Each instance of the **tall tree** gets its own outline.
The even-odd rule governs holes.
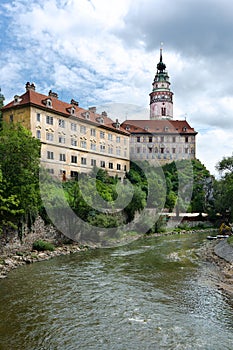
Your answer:
[[[0,132],[0,164],[3,178],[5,179],[5,196],[17,196],[19,203],[18,209],[20,209],[20,215],[16,215],[17,217],[18,223],[28,221],[37,214],[38,208],[40,204],[39,181],[40,146],[40,141],[32,137],[31,133],[20,124],[3,124],[3,128]]]
[[[233,206],[232,202],[233,194],[233,156],[229,157],[225,157],[217,164],[216,169],[221,173],[221,178],[215,183],[214,192],[214,208],[215,212],[219,212],[226,220],[233,221]]]

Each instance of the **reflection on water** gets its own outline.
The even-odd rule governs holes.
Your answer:
[[[233,323],[232,306],[227,298],[215,288],[215,273],[212,265],[200,260],[196,254],[204,238],[197,234],[185,236],[172,236],[164,238],[151,238],[135,242],[130,245],[111,249],[90,251],[57,258],[49,261],[23,267],[11,273],[8,279],[0,281],[0,349],[41,350],[98,349],[102,350],[117,349],[159,349],[208,349],[212,350],[232,349],[233,339]]]

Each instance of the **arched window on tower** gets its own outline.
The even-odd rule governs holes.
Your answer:
[[[161,107],[161,114],[162,116],[166,116],[166,107]]]

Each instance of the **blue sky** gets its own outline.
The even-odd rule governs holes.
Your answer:
[[[149,118],[149,98],[159,56],[160,41],[164,41],[164,61],[170,76],[171,88],[174,93],[174,119],[182,119],[186,116],[189,123],[198,131],[197,142],[197,156],[211,172],[215,174],[215,164],[225,156],[232,156],[233,146],[232,138],[233,126],[233,47],[231,37],[233,30],[233,3],[229,0],[208,0],[204,2],[200,0],[111,0],[39,0],[35,1],[19,0],[10,1],[2,0],[0,6],[0,87],[8,103],[15,94],[23,94],[26,81],[34,82],[38,92],[47,94],[50,89],[58,93],[60,99],[69,102],[71,98],[77,99],[82,107],[97,106],[101,109],[105,109],[120,120],[142,118]]]

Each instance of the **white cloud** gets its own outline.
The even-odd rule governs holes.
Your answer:
[[[16,94],[22,93],[26,81],[34,81],[39,92],[46,93],[52,88],[58,91],[60,98],[69,101],[71,97],[79,101],[81,106],[115,104],[115,113],[131,118],[149,118],[146,109],[149,105],[149,95],[159,56],[159,42],[164,39],[164,59],[171,79],[171,88],[174,93],[174,118],[179,119],[187,116],[189,122],[199,133],[197,139],[197,156],[212,169],[218,160],[232,152],[233,106],[231,70],[233,65],[233,57],[229,43],[229,35],[232,24],[230,13],[232,6],[229,1],[224,0],[224,6],[215,0],[208,0],[205,4],[199,0],[190,0],[189,5],[182,0],[174,0],[166,10],[166,21],[163,20],[164,7],[168,1],[114,0],[41,0],[35,1],[15,0],[6,2],[0,6],[2,25],[2,32],[5,36],[0,43],[3,54],[0,59],[1,86],[7,102]],[[218,22],[214,19],[218,12]],[[203,6],[200,14],[200,2]],[[123,104],[121,111],[118,104]],[[134,105],[139,106],[136,112]]]

